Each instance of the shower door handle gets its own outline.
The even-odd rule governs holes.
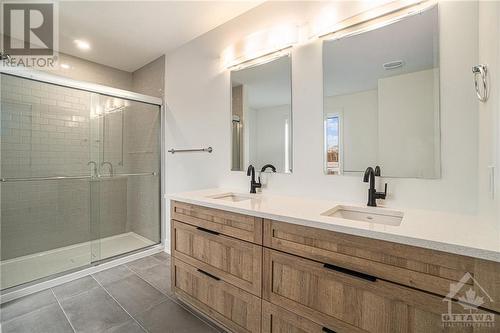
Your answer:
[[[37,181],[58,180],[70,180],[89,179],[93,177],[89,176],[54,176],[52,177],[41,177],[21,178],[0,178],[0,182],[16,182],[33,181]]]

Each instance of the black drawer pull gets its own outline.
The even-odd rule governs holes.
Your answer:
[[[207,229],[200,227],[196,227],[196,229],[201,231],[216,235],[218,235],[221,233]]]
[[[369,281],[374,282],[378,279],[377,278],[371,275],[359,272],[344,268],[329,264],[325,263],[323,268],[325,268],[339,272],[349,275],[359,278]]]
[[[211,274],[200,269],[197,269],[197,271],[215,280],[220,281],[220,278],[217,277]]]
[[[337,332],[326,327],[323,327],[322,330],[323,332],[328,333],[335,333]]]

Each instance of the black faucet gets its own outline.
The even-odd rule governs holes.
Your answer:
[[[370,186],[368,193],[368,201],[367,205],[372,207],[376,207],[377,205],[376,199],[385,199],[387,194],[387,183],[385,183],[385,192],[377,192],[375,188],[375,177],[381,175],[380,167],[376,165],[375,169],[368,167],[365,172],[363,180],[365,183],[369,182]]]
[[[257,179],[259,180],[257,183],[255,180],[255,168],[251,165],[250,164],[247,170],[247,176],[251,176],[250,189],[250,193],[256,193],[256,188],[261,188],[262,186],[261,181],[260,183],[260,177]]]
[[[271,164],[267,164],[265,165],[261,168],[261,172],[265,172],[266,169],[269,168],[273,171],[272,172],[276,173],[276,167]]]

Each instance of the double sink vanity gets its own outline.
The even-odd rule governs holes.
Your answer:
[[[336,205],[336,206],[320,214],[323,216],[327,216],[345,219],[353,221],[357,221],[399,226],[403,218],[404,213],[400,211],[391,210],[383,208],[378,208],[344,205]],[[261,199],[256,199],[251,196],[232,192],[225,193],[207,197],[207,198],[232,202],[237,202],[249,200],[259,200]]]
[[[395,1],[339,22],[335,31],[302,48],[289,47],[263,57],[228,67],[229,122],[231,174],[218,180],[226,184],[242,184],[245,169],[250,181],[250,192],[215,189],[171,195],[171,251],[173,260],[172,287],[179,299],[230,332],[297,333],[335,332],[416,333],[453,332],[500,332],[500,229],[492,153],[497,145],[488,120],[487,110],[475,104],[470,68],[477,61],[477,17],[482,17],[472,2],[434,1],[415,2]],[[267,188],[268,171],[290,175],[298,171],[298,177],[276,176],[279,192],[291,187],[304,193],[325,192],[326,178],[339,178],[332,182],[336,196],[354,198],[360,179],[369,184],[368,200],[363,203],[336,202],[256,193],[259,188]],[[376,177],[393,178],[398,190],[391,193],[376,190]],[[374,206],[387,196],[386,204],[407,206],[403,209]],[[315,63],[322,63],[322,84],[318,75]],[[322,90],[322,111],[319,106],[317,90]],[[298,76],[292,85],[292,68]],[[213,160],[219,167],[225,159]],[[326,177],[320,178],[321,168]]]
[[[439,213],[363,206],[264,194],[246,194],[215,189],[171,195],[171,251],[173,260],[172,285],[177,297],[230,332],[488,332],[498,332],[500,307],[500,262],[498,237],[486,228],[479,228],[475,234],[470,233],[470,221]],[[457,327],[457,314],[481,314],[484,326]],[[465,296],[472,292],[479,298],[480,302]],[[473,306],[466,307],[469,300]]]
[[[306,104],[318,84],[314,74],[304,77],[312,81],[292,84],[292,68],[315,54],[290,47],[260,61],[249,61],[230,68],[231,178],[250,176],[250,193],[217,189],[171,195],[171,251],[173,260],[172,285],[178,298],[227,330],[233,332],[293,333],[398,332],[500,332],[500,233],[498,221],[477,209],[496,204],[475,182],[475,175],[484,173],[486,169],[478,168],[475,152],[466,159],[454,159],[457,150],[477,140],[477,132],[470,130],[470,119],[475,119],[480,112],[469,104],[468,90],[449,89],[450,84],[469,80],[470,73],[459,76],[457,68],[468,68],[471,62],[462,46],[466,34],[453,39],[457,27],[469,32],[474,30],[463,27],[473,13],[450,2],[422,1],[415,5],[394,1],[372,13],[367,12],[348,18],[337,25],[339,29],[321,41],[323,109],[322,116],[315,115],[317,102]],[[289,174],[301,169],[301,176],[320,172],[318,160],[306,165],[304,159],[315,158],[321,144],[323,173],[328,177],[360,177],[355,181],[342,182],[335,190],[342,191],[362,178],[369,186],[367,204],[335,202],[255,193],[266,186],[266,171]],[[414,207],[441,207],[433,201],[443,200],[443,211],[376,207],[378,199],[386,199],[388,189],[379,192],[375,187],[376,177],[397,178],[401,196],[397,202]],[[465,206],[456,213],[445,206],[451,202]],[[311,193],[324,185],[314,180],[306,192]],[[322,140],[312,134],[313,129],[323,128]],[[293,124],[295,110],[301,122]],[[441,119],[454,122],[441,127]],[[460,128],[459,118],[468,123]],[[293,101],[301,101],[294,111]],[[297,127],[301,135],[293,136]]]

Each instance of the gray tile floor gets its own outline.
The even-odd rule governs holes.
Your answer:
[[[165,253],[160,253],[103,271],[2,305],[0,309],[0,333],[54,333],[79,332],[134,333],[138,332],[187,333],[220,332],[216,328],[201,320],[176,302],[170,288],[170,257]]]

